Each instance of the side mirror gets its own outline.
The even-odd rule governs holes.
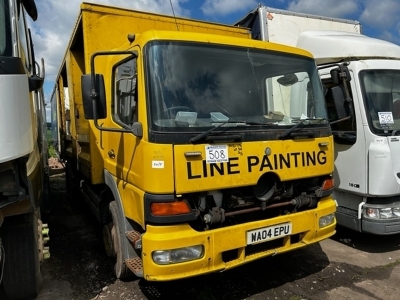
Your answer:
[[[29,77],[28,82],[29,90],[30,92],[35,91],[41,89],[44,83],[44,73],[43,73],[43,77],[40,77],[40,76],[36,74],[36,66],[34,49],[30,29],[28,29],[28,35],[30,48],[32,59],[32,73],[33,75]],[[37,13],[36,8],[34,1],[30,0],[31,1],[24,1],[24,5],[27,6],[27,5],[32,9],[33,9],[32,13],[36,13],[36,17],[37,17]],[[44,71],[44,62],[42,61],[43,72]]]
[[[84,114],[86,119],[90,120],[101,119],[105,119],[107,115],[106,106],[105,87],[104,82],[104,78],[102,74],[94,74],[94,92],[92,89],[92,78],[91,74],[86,74],[81,76],[81,87],[83,104]],[[93,101],[95,101],[96,105],[93,105]]]
[[[349,115],[346,110],[345,103],[346,101],[344,97],[342,88],[340,86],[336,86],[332,88],[331,87],[332,96],[336,111],[337,117],[338,119],[342,119],[348,117]]]
[[[339,86],[335,86],[330,89],[332,98],[334,103],[334,105],[338,119],[342,119],[348,117],[349,115],[346,110],[346,106],[345,103],[346,103],[344,95],[341,87]]]
[[[44,78],[36,75],[33,75],[29,77],[28,80],[29,91],[32,92],[32,91],[36,91],[42,88],[44,82]]]

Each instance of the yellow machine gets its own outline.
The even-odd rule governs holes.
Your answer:
[[[78,183],[82,193],[104,228],[104,240],[107,253],[115,258],[115,273],[119,279],[132,273],[151,281],[166,281],[230,269],[260,258],[297,249],[330,237],[335,233],[335,203],[331,196],[333,189],[333,140],[326,114],[323,91],[313,58],[309,53],[299,49],[250,39],[248,31],[242,28],[84,3],[58,75],[52,99],[57,126],[61,156],[67,163],[67,181]]]

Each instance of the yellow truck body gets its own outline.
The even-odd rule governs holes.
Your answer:
[[[333,142],[329,125],[324,117],[323,95],[314,61],[308,52],[296,48],[251,40],[247,30],[230,26],[84,3],[58,76],[52,99],[58,111],[61,157],[67,161],[68,175],[79,180],[82,192],[104,228],[104,236],[107,253],[116,258],[115,269],[117,277],[124,277],[129,271],[148,280],[172,280],[229,269],[260,258],[297,249],[327,238],[335,233],[335,203],[332,198]],[[289,108],[295,100],[296,89],[284,83],[282,89],[289,88],[289,92],[273,92],[272,80],[291,78],[282,75],[297,72],[295,76],[306,75],[302,87],[310,89],[311,102],[303,107],[309,118],[300,117],[301,109]],[[69,117],[65,116],[65,100],[69,98]],[[292,117],[276,110],[283,106]],[[178,104],[167,106],[170,98]],[[236,87],[249,84],[244,90]]]

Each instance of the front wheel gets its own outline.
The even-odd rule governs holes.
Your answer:
[[[40,270],[38,232],[38,212],[32,212],[20,215],[5,218],[4,223],[1,228],[1,237],[4,250],[3,288],[8,299],[33,299],[37,297],[42,285],[42,275]]]
[[[113,267],[114,273],[116,277],[120,279],[128,277],[132,274],[125,264],[123,256],[122,241],[121,239],[124,237],[122,230],[122,221],[118,217],[117,209],[117,205],[115,201],[111,201],[109,205],[109,211],[111,219],[111,222],[104,226],[103,231],[103,239],[107,255],[114,258]]]

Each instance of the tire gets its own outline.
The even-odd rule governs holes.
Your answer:
[[[113,266],[113,270],[116,278],[122,279],[132,275],[131,271],[127,267],[124,261],[123,255],[122,244],[121,238],[124,236],[121,231],[122,229],[122,223],[118,216],[118,210],[116,202],[112,201],[109,205],[109,209],[111,221],[104,229],[105,230],[109,229],[110,236],[111,240],[112,250],[107,251],[110,256],[114,258]]]
[[[38,240],[38,214],[33,212],[25,214],[6,218],[1,229],[1,236],[5,255],[4,259],[3,280],[3,286],[7,299],[33,299],[37,297],[42,285],[42,276],[40,268]]]

